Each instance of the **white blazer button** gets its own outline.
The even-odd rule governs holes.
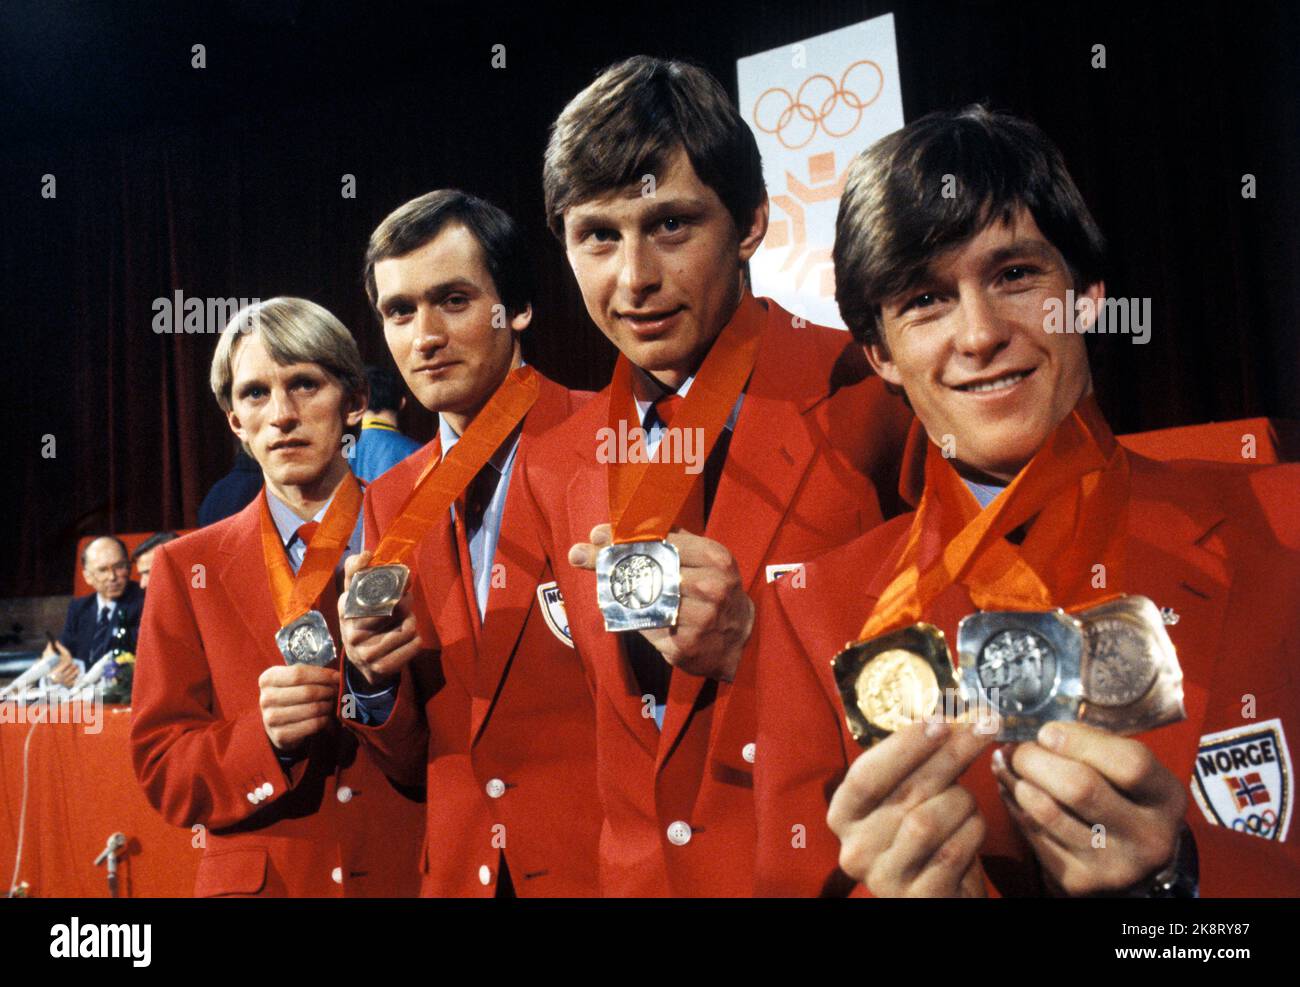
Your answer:
[[[264,797],[270,797],[274,792],[274,785],[268,781],[261,786],[261,792]]]
[[[259,801],[259,799],[255,791],[248,792],[246,797],[250,803],[255,804]]]
[[[492,878],[492,873],[490,867],[486,864],[479,867],[478,877],[482,886],[487,886],[491,884]]]
[[[692,830],[689,824],[684,821],[675,821],[668,826],[667,831],[667,837],[670,843],[676,846],[684,846],[688,844],[692,837]]]
[[[503,780],[496,778],[492,778],[486,785],[486,792],[488,796],[494,799],[498,799],[502,797],[506,790],[506,785]]]
[[[756,744],[753,742],[745,744],[742,750],[742,757],[745,762],[752,764],[755,762],[756,752]]]
[[[354,794],[352,789],[349,786],[343,785],[338,787],[336,794],[337,800],[341,803],[347,803],[352,799]]]
[[[343,884],[343,873],[341,867],[335,867],[331,873],[331,878],[335,884]]]

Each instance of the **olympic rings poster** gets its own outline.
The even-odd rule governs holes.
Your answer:
[[[774,298],[789,311],[817,324],[845,328],[835,303],[831,252],[836,214],[848,166],[858,152],[904,124],[893,16],[888,13],[864,22],[737,60],[739,105],[759,144],[770,203],[770,224],[765,239],[750,264],[754,293]]]

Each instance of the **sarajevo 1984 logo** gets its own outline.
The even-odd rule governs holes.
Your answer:
[[[1207,734],[1200,739],[1191,790],[1203,813],[1210,822],[1252,835],[1280,842],[1285,840],[1288,832],[1293,798],[1293,780],[1290,756],[1280,719],[1273,719],[1260,724]]]

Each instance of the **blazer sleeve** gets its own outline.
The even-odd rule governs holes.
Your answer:
[[[134,770],[149,802],[172,824],[188,827],[198,824],[221,829],[243,821],[286,793],[292,787],[264,730],[257,702],[231,718],[219,718],[213,711],[213,690],[208,655],[192,605],[188,581],[163,545],[157,550],[142,619],[133,689],[131,745]]]

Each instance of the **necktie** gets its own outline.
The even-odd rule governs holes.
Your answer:
[[[89,664],[97,661],[110,647],[112,632],[111,608],[102,606],[99,610],[99,615],[92,638],[89,657]]]
[[[319,522],[313,521],[303,523],[299,526],[296,532],[296,537],[303,542],[304,548],[309,547],[312,538],[319,527]]]
[[[486,513],[501,477],[496,467],[489,463],[479,473],[471,483],[465,494],[465,531],[467,542],[471,544],[482,526]]]

